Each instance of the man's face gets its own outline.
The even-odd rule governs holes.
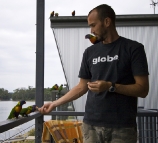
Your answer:
[[[104,22],[101,22],[98,17],[98,14],[96,10],[93,10],[88,17],[87,21],[88,19],[88,25],[89,25],[91,29],[91,33],[92,33],[99,39],[97,40],[103,41],[106,37],[107,33],[107,29],[105,25],[104,26]]]

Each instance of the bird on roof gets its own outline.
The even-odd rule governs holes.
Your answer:
[[[20,113],[20,112],[22,109],[23,104],[27,104],[26,103],[23,99],[22,101],[20,101],[16,104],[17,105],[13,107],[7,119],[12,119],[16,117],[17,120],[18,118],[18,117]]]
[[[72,16],[75,16],[75,9],[72,13]]]
[[[54,17],[54,12],[53,10],[50,14],[49,20],[51,17]]]
[[[87,34],[86,36],[85,34],[85,39],[89,39],[92,44],[97,44],[95,43],[101,42],[96,38],[98,37],[91,35],[93,34]]]
[[[58,17],[60,15],[57,13],[55,13],[55,17]]]

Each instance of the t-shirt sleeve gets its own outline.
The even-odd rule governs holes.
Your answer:
[[[83,54],[81,65],[79,72],[78,78],[79,77],[80,78],[87,79],[91,79],[91,75],[89,66],[87,58],[88,58],[88,53],[86,49]]]
[[[146,55],[144,48],[144,47],[141,43],[138,47],[134,48],[134,50],[132,52],[132,56],[131,60],[133,75],[149,75],[148,69],[148,65]]]

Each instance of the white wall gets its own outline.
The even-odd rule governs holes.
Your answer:
[[[85,37],[86,34],[90,33],[90,29],[88,28],[55,28],[57,29],[53,29],[54,35],[57,41],[57,46],[58,46],[66,76],[68,80],[68,84],[70,88],[70,89],[75,86],[78,82],[79,81],[78,76],[80,65],[82,59],[82,55],[84,51],[87,47],[91,45],[91,44]],[[149,78],[150,86],[149,95],[144,99],[139,98],[138,102],[138,106],[143,106],[146,108],[158,109],[158,103],[157,105],[158,97],[158,85],[157,87],[158,77],[157,70],[156,70],[158,63],[158,27],[154,26],[144,26],[142,27],[117,27],[117,30],[120,36],[124,36],[124,37],[132,39],[144,44],[148,62],[149,68],[149,74],[150,72]],[[74,102],[75,110],[78,111],[84,111],[84,108],[86,100],[86,95],[83,96],[75,101]]]

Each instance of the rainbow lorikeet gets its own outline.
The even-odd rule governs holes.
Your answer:
[[[29,115],[32,111],[33,107],[31,106],[26,107],[28,108],[22,108],[20,112],[20,114],[23,118],[24,116],[28,117],[28,113]]]
[[[37,110],[37,106],[36,105],[32,105],[32,111],[30,112],[35,112]]]
[[[56,83],[55,86],[54,84],[50,90],[52,91],[53,90],[58,90],[58,86],[59,87]]]
[[[89,39],[92,44],[96,44],[96,43],[100,42],[97,38],[97,37],[90,34],[86,34],[88,35],[85,35],[85,39]]]
[[[19,101],[16,106],[13,107],[7,119],[11,119],[16,117],[17,120],[18,118],[18,117],[22,108],[23,104],[27,104],[26,103],[25,101]]]
[[[28,108],[22,108],[21,113],[20,111],[20,115],[24,117],[24,116],[28,117],[28,113],[29,114],[36,111],[37,110],[37,106],[35,105],[31,105],[31,106],[26,107]]]
[[[58,89],[59,93],[60,93],[63,88],[63,84],[61,84]]]

